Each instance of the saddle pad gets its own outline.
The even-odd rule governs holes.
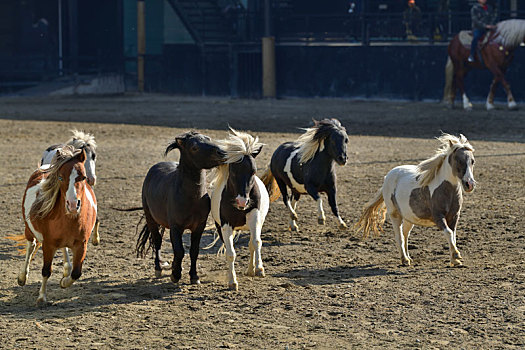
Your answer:
[[[459,31],[458,37],[462,45],[469,49],[473,38],[473,32],[470,30]],[[481,40],[480,47],[483,47],[487,42],[489,37],[490,36],[485,34],[482,38]]]

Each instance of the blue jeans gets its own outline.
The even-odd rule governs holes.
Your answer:
[[[480,38],[485,34],[486,30],[484,29],[474,29],[473,32],[473,37],[471,45],[470,55],[473,57],[475,57],[477,46]]]

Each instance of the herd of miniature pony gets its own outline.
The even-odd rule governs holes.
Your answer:
[[[249,250],[250,258],[246,272],[248,276],[264,277],[261,231],[271,203],[281,195],[290,215],[290,231],[298,230],[296,204],[302,194],[307,194],[318,204],[318,224],[326,224],[320,193],[326,193],[330,207],[341,229],[348,228],[339,213],[336,198],[337,191],[335,167],[347,164],[348,134],[337,118],[317,121],[295,141],[283,143],[276,149],[264,174],[259,179],[255,159],[264,146],[255,136],[230,128],[228,139],[214,141],[198,132],[190,131],[177,136],[166,148],[165,155],[176,148],[180,151],[179,162],[159,162],[149,169],[142,186],[142,207],[118,210],[130,211],[142,209],[146,222],[136,241],[136,253],[143,257],[151,248],[154,254],[155,277],[160,277],[167,264],[162,262],[160,252],[164,230],[169,228],[174,257],[170,276],[173,283],[180,282],[184,252],[182,236],[185,230],[191,231],[190,268],[189,274],[191,284],[200,284],[197,268],[200,241],[210,211],[218,234],[224,245],[228,271],[228,289],[239,290],[234,266],[236,255],[234,247],[235,230],[250,230]],[[97,203],[93,187],[95,183],[95,141],[93,135],[74,130],[72,139],[64,144],[50,147],[44,152],[40,167],[30,176],[22,201],[22,213],[25,225],[25,234],[8,237],[26,244],[25,260],[18,276],[18,285],[24,285],[28,277],[30,263],[38,247],[42,246],[43,256],[42,281],[37,304],[47,304],[46,285],[51,273],[52,261],[57,250],[61,249],[64,256],[64,269],[60,287],[67,288],[80,277],[89,239],[97,224]],[[456,227],[462,204],[462,193],[474,190],[476,183],[473,175],[474,149],[465,137],[444,134],[437,138],[441,145],[434,155],[417,165],[402,165],[391,170],[385,177],[383,185],[365,207],[360,219],[353,227],[365,237],[371,232],[380,233],[387,215],[392,223],[402,266],[413,264],[407,249],[409,235],[413,225],[436,226],[442,230],[449,244],[451,266],[462,266],[462,258],[456,244]],[[207,183],[207,172],[211,168],[212,183]]]

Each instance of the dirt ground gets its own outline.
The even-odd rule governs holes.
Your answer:
[[[0,348],[47,349],[51,348],[102,349],[310,349],[393,348],[450,349],[521,349],[525,347],[525,109],[511,113],[502,107],[489,113],[477,104],[474,111],[448,110],[437,104],[327,99],[243,100],[145,95],[130,95],[118,97],[64,98],[0,98],[0,198],[1,202],[0,239]],[[312,118],[338,117],[350,134],[349,165],[337,168],[339,209],[348,224],[355,224],[363,205],[379,187],[386,172],[398,164],[415,164],[433,154],[441,130],[455,134],[463,132],[475,147],[477,189],[466,197],[458,229],[458,247],[464,258],[465,268],[448,268],[448,244],[438,229],[415,227],[408,246],[415,263],[412,267],[400,267],[390,224],[383,235],[363,241],[353,230],[340,231],[326,204],[327,224],[318,226],[315,202],[303,196],[298,207],[300,232],[292,233],[287,229],[288,216],[280,199],[272,204],[262,233],[265,279],[242,276],[248,257],[248,233],[243,233],[236,244],[239,292],[227,291],[225,256],[216,256],[219,244],[208,250],[201,249],[199,260],[200,287],[189,285],[189,256],[185,256],[183,278],[178,286],[170,282],[168,270],[161,279],[155,279],[152,258],[136,259],[134,249],[140,212],[120,213],[110,208],[140,206],[141,183],[149,167],[161,160],[166,144],[180,133],[193,127],[215,139],[226,137],[228,124],[240,130],[250,130],[266,144],[257,161],[261,173],[275,148],[282,142],[297,139],[301,127],[309,126]],[[57,254],[48,287],[49,306],[39,309],[35,304],[41,280],[42,255],[39,251],[31,266],[28,284],[20,288],[15,281],[23,259],[12,242],[1,237],[23,233],[20,205],[26,182],[46,146],[67,140],[73,127],[94,133],[99,144],[97,166],[98,183],[95,190],[99,204],[101,245],[89,246],[82,277],[69,289],[60,289],[62,255]],[[172,258],[168,235],[164,237],[163,256]],[[213,241],[213,231],[204,233],[201,248]],[[167,159],[177,160],[176,150]]]

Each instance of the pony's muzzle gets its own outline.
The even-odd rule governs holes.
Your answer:
[[[467,192],[471,192],[475,189],[476,185],[476,182],[473,180],[466,180],[468,181],[464,181],[463,184],[464,190]]]
[[[77,212],[79,212],[81,207],[81,200],[77,199],[77,200],[70,201],[72,200],[67,200],[66,203],[67,210],[72,213]]]
[[[236,207],[240,210],[243,210],[247,208],[249,202],[249,198],[238,196],[235,199],[235,203]]]
[[[96,176],[92,176],[94,177],[89,177],[88,176],[87,181],[90,186],[94,186],[96,184],[96,180],[97,180]]]
[[[342,166],[346,165],[347,160],[347,156],[345,155],[341,155],[339,156],[338,156],[336,160],[338,164]]]

